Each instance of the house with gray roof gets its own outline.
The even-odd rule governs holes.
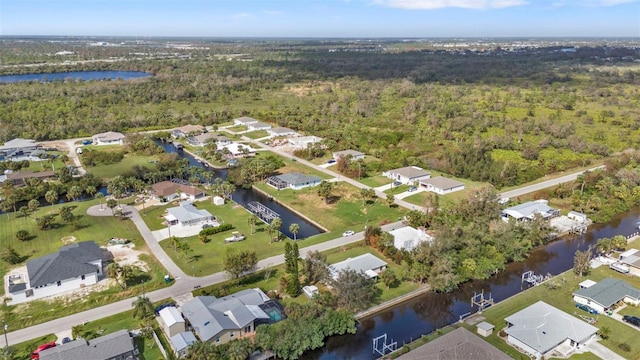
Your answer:
[[[640,304],[640,291],[626,282],[622,280],[611,278],[606,278],[588,287],[582,287],[573,293],[573,298],[576,303],[586,305],[596,310],[600,313],[606,312],[619,302],[622,301],[629,304],[636,305]]]
[[[559,210],[549,207],[547,200],[535,200],[504,209],[501,213],[501,216],[504,221],[507,221],[511,218],[520,221],[532,221],[536,215],[540,215],[545,219],[550,219],[559,216]]]
[[[253,131],[262,130],[266,130],[271,129],[271,125],[266,123],[260,122],[259,121],[257,122],[251,123],[247,125],[248,129],[248,130]]]
[[[562,357],[566,357],[578,347],[596,336],[598,329],[591,325],[544,302],[540,301],[506,318],[507,326],[504,330],[507,334],[507,342],[519,350],[532,356],[539,360],[543,357],[547,358],[554,351],[559,353]]]
[[[257,325],[276,322],[284,318],[284,308],[277,301],[270,299],[260,288],[244,290],[221,298],[210,296],[198,296],[187,302],[181,307],[181,311],[189,326],[202,341],[208,341],[218,345],[236,339],[254,334]]]
[[[364,160],[365,158],[365,154],[361,152],[355,150],[349,149],[346,150],[338,151],[333,153],[333,157],[336,161],[341,157],[347,158],[350,157],[352,161],[353,160],[360,160],[360,159]]]
[[[489,343],[480,338],[464,328],[460,328],[441,336],[397,358],[399,360],[502,360],[510,360],[510,357]]]
[[[430,178],[431,174],[427,171],[419,167],[415,166],[409,166],[390,170],[383,172],[383,175],[395,181],[408,185],[414,185],[420,181],[426,179]]]
[[[219,146],[223,146],[228,145],[232,142],[230,139],[223,135],[207,132],[208,133],[203,133],[199,135],[188,137],[186,140],[189,145],[194,146],[204,146],[210,143]]]
[[[39,360],[133,360],[137,359],[137,352],[130,333],[126,330],[121,330],[90,340],[79,338],[65,344],[61,344],[51,348],[39,352]]]
[[[185,357],[188,353],[188,349],[191,344],[198,342],[198,341],[194,334],[190,331],[186,331],[175,335],[170,338],[169,341],[170,345],[179,358]]]
[[[92,140],[94,145],[120,145],[124,144],[125,135],[119,132],[108,131],[108,132],[101,133],[92,136]]]
[[[632,275],[640,276],[640,250],[636,249],[629,249],[619,255],[619,261],[624,264],[628,266]]]
[[[34,140],[28,139],[17,138],[12,140],[5,142],[3,146],[0,146],[0,161],[9,160],[22,160],[27,158],[39,149],[39,147]]]
[[[299,190],[308,187],[316,186],[321,183],[322,179],[320,177],[313,175],[308,175],[295,172],[273,176],[267,179],[266,183],[271,186],[279,190],[285,189],[290,188],[288,189]]]
[[[103,273],[102,264],[103,252],[94,241],[86,241],[65,245],[57,252],[27,261],[27,277],[26,286],[21,286],[11,293],[11,305],[29,300],[42,298],[96,284],[99,278]]]
[[[247,126],[250,124],[256,123],[260,121],[256,119],[251,117],[243,116],[244,117],[237,118],[233,120],[234,124],[234,125],[241,126]]]
[[[438,176],[433,178],[425,179],[419,181],[420,186],[424,187],[428,191],[443,195],[457,191],[464,190],[465,184],[459,181],[441,176]]]
[[[176,207],[168,208],[165,218],[169,225],[174,225],[179,224],[183,226],[192,225],[214,220],[216,218],[205,209],[198,209],[189,201],[183,201]]]
[[[328,266],[330,275],[335,281],[339,276],[341,271],[348,269],[363,273],[370,278],[376,278],[380,273],[386,269],[388,263],[369,253],[366,253],[353,258],[349,258],[345,260]]]
[[[296,131],[286,127],[274,127],[276,128],[271,128],[266,131],[273,137],[286,136],[290,136],[297,135]]]

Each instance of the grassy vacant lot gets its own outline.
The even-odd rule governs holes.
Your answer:
[[[78,226],[64,223],[57,216],[52,229],[43,231],[39,230],[32,215],[26,218],[16,214],[0,215],[0,243],[3,247],[12,246],[27,260],[39,257],[56,251],[64,245],[63,238],[74,236],[76,242],[80,241],[93,240],[100,246],[106,245],[110,237],[118,237],[130,239],[138,251],[148,252],[146,245],[132,222],[111,217],[89,217],[86,213],[87,208],[98,203],[97,200],[78,202],[67,204],[73,207],[73,214],[79,218]],[[117,285],[99,293],[92,293],[81,301],[68,301],[58,300],[51,302],[41,300],[19,305],[2,307],[2,312],[10,328],[15,330],[33,325],[106,304],[141,293],[140,285],[133,285],[123,291]],[[145,289],[149,291],[166,286],[162,278],[166,272],[159,262],[152,256],[143,254],[140,259],[148,264],[151,271],[147,273],[139,272],[134,274],[134,278],[131,283],[140,284],[141,280],[145,282]],[[19,229],[24,229],[32,233],[32,239],[23,242],[16,239],[15,234]],[[56,213],[60,205],[54,207],[46,206],[41,208],[35,215],[39,217],[49,213]],[[2,261],[0,272],[4,275],[12,268]],[[25,266],[23,262],[16,266]],[[56,309],[55,313],[50,309]]]
[[[230,127],[227,129],[232,132],[242,132],[248,130],[247,126],[243,125],[238,125]]]
[[[269,136],[268,132],[264,130],[255,130],[257,131],[252,131],[244,134],[244,136],[245,136],[251,139],[256,139],[263,138]]]
[[[125,176],[131,174],[132,167],[137,166],[151,168],[155,169],[155,165],[149,162],[157,158],[153,156],[147,156],[129,153],[126,153],[122,161],[114,164],[93,166],[94,167],[85,167],[86,171],[93,173],[96,177],[104,179],[109,179],[119,175]],[[85,147],[95,152],[105,152],[122,151],[124,150],[122,146],[112,145],[114,146],[87,146]],[[79,155],[81,162],[83,155]]]
[[[371,187],[378,187],[384,185],[389,184],[393,181],[392,180],[385,176],[380,175],[376,175],[376,176],[360,179],[358,180],[359,182]]]
[[[294,158],[288,158],[280,157],[286,165],[277,171],[281,174],[292,172],[297,172],[308,175],[315,175],[323,179],[328,179],[332,178],[331,176],[322,172],[316,170],[300,163],[292,159]],[[279,155],[269,152],[268,153],[270,155],[279,156]]]
[[[587,315],[587,313],[575,308],[572,298],[572,293],[578,288],[578,284],[588,278],[595,281],[599,281],[605,278],[610,277],[623,279],[636,288],[640,288],[640,278],[632,276],[626,276],[618,273],[606,267],[595,269],[587,276],[580,278],[571,271],[563,273],[552,280],[560,286],[556,289],[552,290],[545,284],[531,288],[484,311],[482,315],[486,317],[486,321],[496,326],[493,334],[486,340],[514,358],[526,358],[497,335],[506,325],[504,318],[536,302],[541,300],[569,314]],[[637,341],[640,331],[612,318],[602,314],[597,316],[597,328],[607,327],[611,331],[608,340],[602,340],[601,343],[625,358],[634,359],[640,357],[640,342]],[[624,352],[617,346],[625,342],[631,348],[631,352]],[[467,328],[474,331],[473,327],[465,324]],[[583,360],[587,357],[578,357]]]

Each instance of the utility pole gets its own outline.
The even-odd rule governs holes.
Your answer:
[[[4,333],[5,341],[5,350],[8,349],[8,340],[7,335],[8,325],[7,325],[5,320],[3,317],[2,321]]]

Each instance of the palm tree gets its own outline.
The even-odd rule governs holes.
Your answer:
[[[144,319],[153,316],[154,311],[153,306],[149,298],[145,297],[139,296],[132,304],[133,309],[132,316],[137,319]]]
[[[289,231],[294,235],[294,241],[298,240],[297,239],[297,233],[299,232],[300,228],[299,224],[295,223],[291,223],[289,227]]]
[[[79,186],[75,185],[70,187],[67,193],[67,197],[70,201],[71,200],[77,201],[77,200],[82,194],[82,188]]]
[[[248,219],[247,221],[251,228],[251,235],[255,234],[254,233],[254,228],[258,220],[258,217],[254,214],[252,214]]]
[[[180,241],[176,236],[172,236],[170,239],[170,246],[172,246],[174,250],[174,252],[177,252],[178,248],[181,246],[181,242]]]
[[[246,338],[242,339],[235,340],[230,342],[227,351],[227,355],[229,360],[246,360],[250,356],[254,349],[252,341]]]
[[[132,277],[134,269],[131,265],[125,265],[119,268],[119,275],[121,279],[123,285],[126,290],[127,286],[127,281]]]
[[[53,208],[54,204],[58,201],[58,193],[54,190],[50,190],[46,192],[45,196],[45,200],[49,203],[50,203]]]
[[[27,207],[28,205],[29,210],[34,214],[34,219],[36,219],[36,212],[38,209],[40,205],[39,201],[35,199],[33,199],[29,201]]]
[[[269,226],[270,227],[272,232],[275,232],[276,235],[279,239],[280,229],[282,226],[282,220],[279,218],[274,218],[271,222]],[[270,242],[272,242],[272,240],[270,237]]]
[[[120,281],[120,276],[121,270],[120,272],[120,267],[117,263],[113,262],[115,263],[110,263],[105,269],[105,271],[108,277],[113,278],[116,282],[123,290],[124,288]]]
[[[95,198],[99,200],[100,206],[100,210],[104,209],[103,208],[102,199],[105,197],[103,193],[101,192],[97,192],[94,196]]]

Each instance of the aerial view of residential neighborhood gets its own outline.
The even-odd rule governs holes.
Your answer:
[[[162,2],[149,14],[181,20],[164,24],[136,13],[147,0],[109,7],[101,0],[80,11],[75,1],[35,2],[3,4],[0,44],[0,271],[2,287],[0,360],[168,360],[367,359],[437,360],[550,359],[594,360],[640,359],[640,47],[638,26],[593,25],[589,16],[632,16],[637,1],[539,7],[531,2],[397,1],[291,4],[288,13],[254,1],[222,2]],[[536,14],[575,14],[589,25],[545,23],[545,33],[529,19],[502,31],[476,19],[456,32],[441,32],[442,24],[419,37],[422,20],[483,14],[493,19],[520,14],[525,8]],[[329,16],[329,8],[355,20],[369,12],[372,18],[371,36],[361,36],[355,22]],[[45,22],[46,26],[25,20],[25,10],[84,20]],[[204,10],[232,14],[220,21],[204,16]],[[253,3],[255,13],[236,13]],[[323,15],[334,21],[331,25],[316,22]],[[128,11],[145,20],[135,25]],[[119,12],[120,22],[105,22]]]

